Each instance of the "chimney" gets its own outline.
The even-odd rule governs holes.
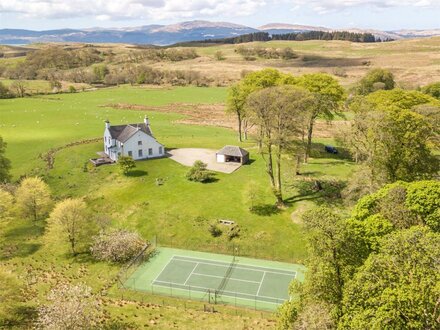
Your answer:
[[[105,121],[105,128],[109,129],[110,127],[110,123],[108,119],[106,120]]]
[[[149,120],[147,116],[144,117],[144,122],[147,127],[149,127],[150,123],[149,125]]]

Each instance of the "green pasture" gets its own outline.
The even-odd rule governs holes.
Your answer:
[[[0,100],[0,134],[9,144],[7,155],[12,161],[13,175],[17,176],[26,173],[36,167],[41,168],[44,164],[38,160],[38,155],[45,152],[51,148],[64,145],[69,142],[91,138],[101,137],[103,133],[103,123],[107,118],[114,123],[141,122],[145,112],[114,110],[103,106],[112,103],[129,103],[155,106],[176,103],[219,103],[224,101],[226,90],[221,88],[195,88],[191,87],[170,89],[153,89],[121,87],[81,93],[53,95],[20,99]],[[150,115],[154,132],[166,146],[192,145],[197,146],[207,145],[213,147],[219,135],[225,136],[225,130],[212,128],[177,125],[172,123],[181,116],[170,114],[148,113]],[[232,134],[229,134],[229,141],[232,141]]]
[[[217,238],[212,237],[208,230],[210,224],[222,219],[231,219],[240,226],[240,236],[234,239],[237,245],[251,257],[296,262],[301,262],[306,254],[299,216],[290,215],[297,209],[311,206],[316,203],[338,201],[334,197],[312,191],[312,181],[301,181],[288,169],[293,167],[293,160],[285,157],[284,193],[289,208],[281,211],[273,207],[273,199],[265,172],[265,166],[252,141],[241,144],[251,152],[251,163],[231,174],[216,173],[215,182],[206,185],[188,181],[185,177],[188,168],[167,158],[137,162],[137,168],[128,176],[122,176],[115,165],[92,168],[88,165],[88,159],[96,157],[96,152],[102,150],[102,143],[85,144],[61,150],[55,156],[54,169],[47,170],[46,165],[38,156],[51,148],[61,146],[73,141],[101,137],[103,133],[103,122],[106,118],[115,123],[140,122],[146,112],[111,109],[103,106],[112,103],[125,103],[149,105],[158,105],[184,103],[219,103],[224,101],[226,89],[189,87],[169,89],[146,89],[127,86],[90,92],[67,94],[0,101],[0,133],[8,144],[7,155],[12,161],[14,178],[30,172],[43,175],[57,198],[73,196],[86,196],[87,201],[96,214],[100,214],[112,219],[113,226],[136,229],[145,237],[157,236],[164,245],[194,250],[226,252],[221,248],[227,240],[227,228],[223,228],[224,234]],[[237,144],[235,131],[221,128],[179,124],[175,122],[183,116],[175,114],[148,112],[154,134],[167,148],[196,147],[217,149],[227,144]],[[329,189],[333,189],[334,182],[345,181],[355,166],[345,159],[343,154],[335,156],[323,152],[323,145],[334,141],[315,139],[313,159],[301,169],[306,177],[317,178],[328,183]],[[164,185],[156,186],[156,178],[163,179]],[[249,200],[252,191],[258,196],[255,200]]]

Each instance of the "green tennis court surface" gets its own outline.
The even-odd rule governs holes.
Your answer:
[[[274,310],[280,304],[289,299],[288,292],[289,285],[294,278],[302,280],[304,268],[299,265],[240,257],[184,250],[165,248],[158,248],[158,254],[140,266],[124,283],[124,287],[141,291],[146,291],[156,294],[162,294],[191,299],[200,300],[212,303],[220,303],[238,305],[258,309]]]

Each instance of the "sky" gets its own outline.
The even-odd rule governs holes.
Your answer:
[[[0,28],[9,28],[43,30],[64,28],[125,27],[155,24],[168,24],[192,20],[226,21],[256,27],[270,23],[283,23],[322,26],[333,28],[368,28],[384,30],[413,29],[429,29],[440,28],[440,0],[29,0],[0,0]]]

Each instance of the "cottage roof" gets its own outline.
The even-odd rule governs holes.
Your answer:
[[[238,157],[242,157],[247,155],[249,154],[248,151],[245,150],[237,146],[233,146],[227,145],[217,152],[217,154],[222,155]]]
[[[152,137],[153,137],[150,127],[144,123],[139,123],[137,124],[120,125],[110,126],[109,128],[110,134],[112,138],[124,143],[132,136],[137,132],[140,130],[141,131]]]

